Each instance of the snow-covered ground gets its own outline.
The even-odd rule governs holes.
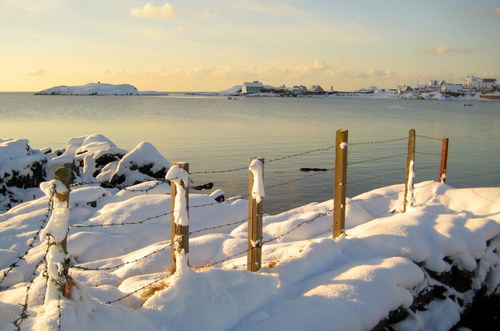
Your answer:
[[[85,85],[79,86],[64,86],[66,85],[51,87],[53,88],[45,89],[35,94],[40,95],[165,95],[168,94],[163,92],[149,91],[138,91],[136,87],[128,84],[120,84],[118,85],[102,83],[90,83]]]
[[[148,181],[125,189],[105,188],[97,184],[77,185],[71,188],[68,249],[71,260],[70,276],[75,282],[70,299],[44,299],[47,285],[45,258],[48,250],[47,241],[39,238],[51,217],[50,194],[14,206],[0,216],[0,331],[16,329],[12,322],[24,330],[370,330],[384,320],[397,330],[449,330],[460,318],[460,314],[480,288],[498,295],[500,282],[500,188],[456,188],[432,181],[417,183],[415,187],[416,205],[405,213],[401,213],[403,184],[385,187],[348,199],[345,236],[332,240],[332,200],[305,205],[277,215],[265,215],[263,223],[263,268],[254,274],[246,270],[247,228],[247,201],[238,197],[218,203],[215,199],[221,193],[190,195],[189,225],[190,229],[189,268],[181,264],[175,275],[170,275],[170,187],[165,181]],[[121,152],[101,136],[71,139],[62,157],[84,154],[80,159],[88,162],[90,168],[86,175],[94,173],[100,148]],[[133,154],[139,159],[150,153],[157,159],[156,151],[146,144]],[[113,161],[111,170],[100,170],[108,178],[126,163],[122,161]]]

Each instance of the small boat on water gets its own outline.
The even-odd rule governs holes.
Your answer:
[[[472,106],[474,105],[470,104],[465,103],[464,106]]]

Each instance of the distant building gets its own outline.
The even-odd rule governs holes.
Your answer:
[[[464,81],[464,87],[469,88],[481,90],[491,90],[495,89],[496,85],[496,79],[486,78],[482,78],[471,76],[467,76]]]
[[[297,94],[303,94],[307,92],[308,91],[307,87],[306,87],[302,85],[298,86],[293,86],[291,89],[292,93]]]
[[[264,86],[261,82],[255,81],[253,82],[244,82],[242,86],[242,93],[259,93],[263,91],[264,87]]]
[[[463,92],[463,85],[461,84],[444,84],[440,87],[440,91],[443,93],[459,93]]]
[[[446,84],[447,83],[443,80],[430,80],[427,85],[428,89],[433,90],[437,90],[444,84]]]
[[[413,92],[413,89],[409,86],[406,85],[402,86],[398,86],[397,89],[397,93],[400,94],[404,94],[406,93]]]
[[[323,93],[324,91],[324,89],[319,85],[312,85],[309,89],[308,91],[310,92],[317,93]]]

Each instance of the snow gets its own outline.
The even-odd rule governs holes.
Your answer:
[[[183,251],[177,255],[177,272],[170,276],[170,188],[166,182],[149,181],[120,189],[103,187],[93,184],[71,187],[68,214],[69,230],[67,247],[71,265],[69,274],[75,282],[70,299],[62,298],[48,286],[44,273],[59,281],[64,253],[51,245],[48,257],[56,262],[48,267],[43,261],[48,248],[43,234],[50,233],[58,237],[66,231],[56,230],[54,220],[61,220],[57,206],[48,214],[52,186],[62,193],[65,189],[61,182],[50,180],[40,186],[47,195],[19,204],[0,215],[0,331],[13,330],[12,322],[19,318],[26,299],[28,317],[22,320],[21,330],[99,330],[369,330],[398,308],[408,311],[410,317],[390,326],[396,330],[449,330],[459,319],[464,307],[459,302],[470,303],[475,291],[484,286],[489,293],[500,294],[500,188],[454,188],[446,184],[431,181],[414,183],[414,206],[405,213],[395,212],[402,203],[405,183],[381,188],[346,199],[346,233],[341,239],[332,239],[332,200],[308,204],[276,215],[263,215],[262,267],[256,274],[246,270],[247,229],[247,201],[240,199],[214,200],[224,192],[219,188],[208,194],[189,194],[189,221],[179,214],[178,223],[189,222],[190,232],[189,266]],[[116,151],[116,146],[102,137],[88,136],[70,140],[64,154],[90,162],[84,156],[110,149]],[[452,272],[456,268],[472,273],[471,289],[460,291],[432,276]],[[425,304],[426,310],[413,308],[419,293],[434,286],[443,286],[446,297]],[[189,183],[187,172],[173,165],[165,177],[179,188]],[[148,144],[143,144],[130,157],[134,162],[146,156],[166,164]],[[11,264],[26,251],[34,235],[36,239],[26,255],[10,270]],[[249,167],[259,178],[262,174],[262,165],[257,162]],[[264,183],[254,186],[257,197],[264,197]],[[25,157],[26,153],[15,148],[9,158]],[[26,152],[26,142],[17,142],[22,147]],[[44,228],[38,237],[37,229]]]
[[[262,161],[258,159],[253,159],[249,166],[250,171],[253,175],[252,194],[252,198],[255,199],[256,203],[260,203],[263,199],[265,197],[265,193],[263,177],[263,165]]]
[[[189,178],[188,173],[184,170],[178,165],[174,165],[168,171],[165,178],[171,182],[175,184],[176,190],[175,200],[173,213],[174,217],[174,223],[183,226],[189,226],[189,220],[187,208],[186,194],[186,190],[189,186]]]
[[[137,88],[129,84],[118,84],[118,85],[102,83],[89,83],[89,84],[78,86],[64,86],[66,85],[51,87],[53,88],[45,89],[35,94],[40,95],[165,95],[167,94],[162,92],[148,91],[138,91]]]

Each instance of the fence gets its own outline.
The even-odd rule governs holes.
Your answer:
[[[111,224],[69,225],[69,207],[68,200],[70,188],[84,183],[71,184],[73,172],[70,164],[57,170],[54,180],[42,184],[41,187],[48,198],[47,214],[43,218],[33,237],[29,241],[28,248],[1,274],[0,285],[28,254],[38,239],[46,244],[45,254],[36,264],[28,280],[24,302],[20,304],[21,311],[18,317],[12,322],[16,330],[20,330],[22,324],[28,317],[28,304],[30,291],[38,271],[44,263],[47,277],[46,303],[57,300],[58,318],[57,325],[60,330],[61,300],[70,297],[71,288],[76,284],[69,274],[69,269],[77,269],[85,271],[104,271],[115,270],[125,265],[135,263],[169,249],[171,256],[171,273],[180,272],[189,266],[189,236],[201,232],[248,223],[248,237],[246,249],[209,264],[215,266],[247,253],[246,269],[255,273],[262,267],[262,247],[285,236],[302,227],[326,216],[332,215],[333,239],[337,238],[345,234],[345,220],[346,206],[350,203],[361,200],[368,200],[403,193],[402,209],[403,213],[414,204],[414,186],[416,155],[440,156],[439,174],[438,180],[445,183],[449,140],[419,135],[412,129],[407,137],[378,141],[348,143],[348,130],[337,130],[335,145],[283,156],[269,160],[253,157],[249,159],[249,166],[223,170],[212,170],[189,173],[189,164],[185,162],[172,164],[165,178],[145,189],[122,188],[127,191],[148,193],[153,189],[166,183],[170,183],[170,211],[135,222]],[[71,228],[81,228],[123,226],[143,224],[170,214],[170,240],[165,246],[137,259],[109,267],[93,268],[70,264],[67,252],[67,236]],[[285,232],[264,240],[262,233],[262,223],[264,207],[265,191],[294,182],[304,180],[325,172],[334,172],[332,209],[300,222]],[[220,201],[199,205],[189,206],[189,175],[194,174],[205,174],[239,172],[248,169],[248,191],[245,195],[248,199],[248,218],[189,232],[189,209],[218,205]],[[359,182],[359,179],[347,181],[349,169],[355,166],[406,156],[405,183],[404,191],[370,198],[346,201],[347,186]],[[302,177],[265,187],[264,182],[264,165],[310,154],[335,150],[335,166],[331,168],[301,168],[308,173]],[[406,151],[399,153],[349,162],[349,149],[357,146],[396,143],[407,141]],[[416,141],[418,137],[432,142],[441,141],[441,153],[416,151]],[[167,275],[106,304],[115,303],[156,284],[171,276]],[[383,178],[396,172],[362,178],[361,181]],[[196,188],[212,187],[207,184]]]

